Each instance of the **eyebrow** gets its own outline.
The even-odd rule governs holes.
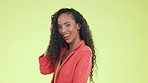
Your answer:
[[[68,22],[65,22],[63,23],[64,25],[69,23],[71,22],[66,21]],[[59,23],[58,25],[60,25]]]
[[[67,22],[64,23],[64,25],[69,23],[71,23],[67,21]]]

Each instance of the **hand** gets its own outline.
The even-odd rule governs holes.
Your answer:
[[[45,52],[44,51],[44,56],[48,55],[48,50],[49,44],[48,46]]]
[[[50,27],[50,31],[52,31],[53,25],[51,23]]]
[[[44,54],[45,57],[47,55],[47,51],[45,51]]]
[[[49,44],[44,54],[44,56],[46,56],[48,52],[48,50]],[[50,31],[52,31],[52,23],[50,26]]]

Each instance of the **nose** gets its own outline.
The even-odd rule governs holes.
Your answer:
[[[62,27],[61,30],[62,33],[65,33],[66,32],[66,28],[64,27]]]

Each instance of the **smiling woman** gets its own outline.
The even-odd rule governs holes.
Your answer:
[[[68,50],[74,49],[72,48],[75,47],[76,43],[77,45],[79,41],[80,42],[81,39],[80,38],[79,29],[81,28],[77,25],[80,25],[75,23],[75,22],[70,15],[66,14],[61,14],[58,19],[58,21],[59,31],[62,36],[65,40],[66,42],[70,44],[75,43],[73,47]]]
[[[93,79],[93,69],[96,64],[96,57],[95,53],[93,40],[92,37],[91,32],[87,23],[85,19],[79,12],[71,8],[65,8],[61,9],[52,16],[52,21],[51,25],[52,25],[51,29],[51,33],[49,45],[45,53],[39,57],[40,68],[40,72],[45,75],[46,74],[54,73],[51,83],[87,83],[88,78],[90,75],[90,82],[94,82]]]

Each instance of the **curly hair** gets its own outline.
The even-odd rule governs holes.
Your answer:
[[[51,64],[53,64],[49,67],[53,67],[56,62],[59,58],[60,57],[61,49],[67,47],[68,45],[64,39],[60,34],[58,30],[58,18],[61,14],[65,13],[63,14],[69,14],[76,23],[80,25],[80,29],[79,34],[80,32],[80,38],[85,41],[85,44],[91,48],[92,52],[92,65],[91,72],[89,76],[90,76],[90,82],[93,82],[94,83],[93,78],[93,73],[95,65],[97,68],[96,59],[95,50],[94,43],[92,37],[91,32],[89,28],[89,26],[86,20],[85,19],[79,12],[72,8],[63,8],[53,14],[51,17],[51,21],[52,27],[50,38],[49,45],[47,49],[47,53],[51,54],[49,55],[47,55],[51,61]]]

